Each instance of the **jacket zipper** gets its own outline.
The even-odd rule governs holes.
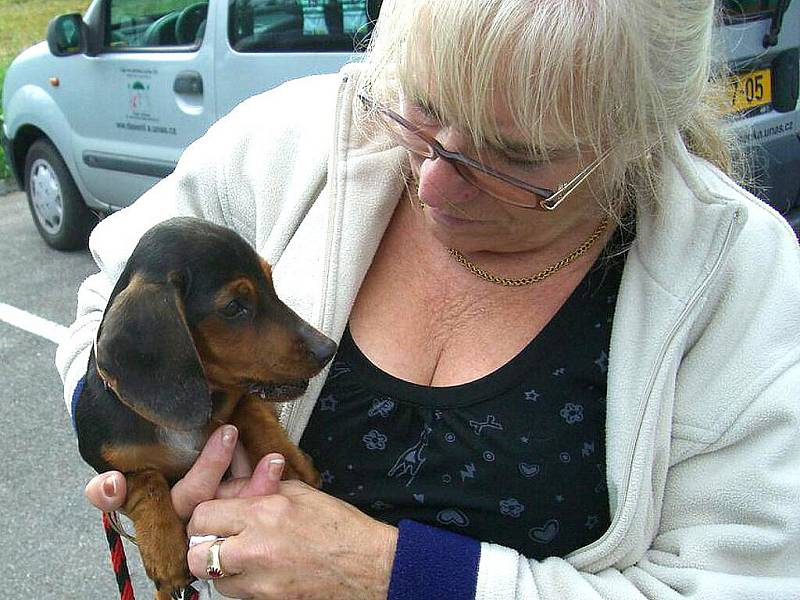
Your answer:
[[[328,178],[336,177],[338,166],[338,143],[342,124],[345,119],[341,118],[342,105],[349,79],[349,75],[343,75],[337,97],[336,119],[334,125],[333,138],[334,142],[331,151],[331,158]],[[338,188],[333,190],[332,205],[328,215],[325,250],[325,263],[329,264],[331,259],[334,234],[335,219],[339,205],[339,193]],[[324,326],[328,300],[328,292],[331,276],[326,274],[320,296],[322,310],[315,325],[319,330],[325,333]],[[302,397],[289,405],[289,412],[284,427],[291,434],[296,422],[298,411],[306,398]],[[327,374],[327,368],[322,372]]]
[[[729,224],[721,250],[712,268],[696,290],[670,331],[660,351],[649,377],[644,396],[645,400],[640,405],[636,420],[637,424],[637,433],[627,453],[628,457],[624,479],[625,485],[611,524],[601,538],[566,555],[565,559],[570,559],[581,553],[587,553],[604,543],[619,525],[620,519],[627,501],[635,454],[641,435],[645,412],[650,400],[657,376],[663,364],[664,359],[677,334],[717,273],[728,253],[732,242],[734,229],[739,219],[741,209],[736,208]]]

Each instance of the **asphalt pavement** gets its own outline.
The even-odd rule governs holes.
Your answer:
[[[0,527],[0,567],[4,572],[0,584],[0,600],[112,600],[119,597],[98,512],[85,501],[82,488],[94,473],[79,457],[75,438],[63,398],[61,381],[54,365],[56,342],[0,320]],[[0,302],[65,327],[74,320],[78,287],[85,277],[97,270],[88,251],[65,253],[50,249],[40,238],[31,219],[24,194],[17,192],[0,197]],[[145,578],[135,548],[125,545],[138,599],[152,598],[152,586]]]

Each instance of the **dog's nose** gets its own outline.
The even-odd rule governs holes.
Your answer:
[[[317,330],[308,323],[301,321],[297,326],[298,340],[301,345],[299,349],[305,353],[305,358],[308,362],[308,365],[317,371],[325,366],[332,358],[336,352],[337,346],[335,342]]]
[[[337,350],[337,346],[335,342],[327,337],[315,331],[315,335],[308,345],[309,352],[317,363],[322,367],[326,365],[332,358]]]

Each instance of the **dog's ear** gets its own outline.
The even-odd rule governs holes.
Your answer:
[[[125,288],[113,297],[100,326],[96,349],[96,361],[99,373],[125,404],[150,421],[178,430],[189,430],[203,426],[210,418],[212,406],[210,391],[184,315],[182,295],[175,277],[166,283],[150,283],[135,275]]]

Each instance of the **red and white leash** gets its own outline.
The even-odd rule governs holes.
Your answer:
[[[120,526],[116,513],[103,513],[102,518],[103,527],[105,532],[111,555],[111,561],[120,594],[120,600],[135,600],[130,574],[128,568],[121,532],[125,531]],[[210,600],[210,583],[196,579],[183,591],[182,600]],[[189,543],[190,547],[198,543],[211,540],[204,538],[211,537],[217,540],[216,536],[205,536],[199,537],[193,536]],[[135,539],[131,536],[124,534],[126,538],[135,543]]]

